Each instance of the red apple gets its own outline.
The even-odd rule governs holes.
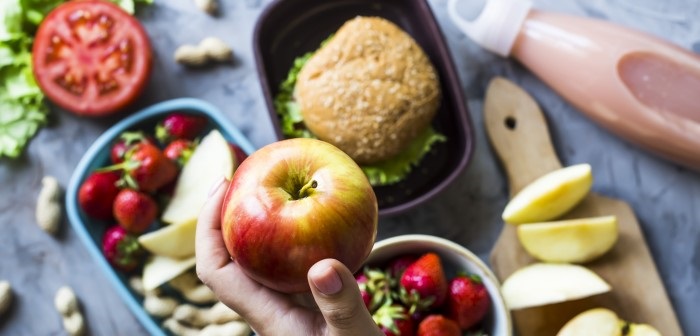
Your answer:
[[[284,293],[295,293],[308,291],[307,272],[314,263],[326,258],[334,258],[343,263],[353,272],[359,269],[371,250],[377,234],[378,210],[376,196],[361,168],[348,156],[338,148],[319,140],[298,138],[275,142],[256,151],[237,168],[227,192],[222,210],[222,232],[224,241],[229,253],[249,277],[270,288]]]

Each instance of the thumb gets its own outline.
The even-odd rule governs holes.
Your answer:
[[[328,335],[338,336],[365,335],[383,335],[371,317],[369,312],[365,306],[360,293],[359,288],[352,273],[340,262],[334,259],[324,259],[312,266],[308,273],[308,280],[314,298],[327,324]]]

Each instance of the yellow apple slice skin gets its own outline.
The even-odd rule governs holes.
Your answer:
[[[601,256],[610,250],[615,244],[618,238],[618,225],[616,216],[597,217],[518,225],[517,230],[517,235],[522,245],[529,254],[542,261],[564,263],[583,263],[591,261]]]
[[[609,284],[592,271],[582,266],[570,264],[536,263],[524,267],[511,274],[503,283],[501,290],[507,305],[511,310],[527,308],[568,301],[608,292],[611,288]]]
[[[503,220],[507,223],[516,225],[526,223],[542,222],[558,218],[579,203],[590,191],[593,181],[590,164],[579,164],[556,170],[542,176],[528,185],[512,198],[506,206],[502,215]]]

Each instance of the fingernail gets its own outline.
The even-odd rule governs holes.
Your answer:
[[[342,288],[342,282],[339,275],[333,267],[329,266],[322,266],[318,267],[315,265],[310,271],[310,277],[312,282],[317,289],[322,293],[326,295],[333,295],[339,292]]]
[[[208,196],[209,197],[211,197],[220,187],[223,183],[225,179],[222,175],[215,183],[213,183],[209,191]]]

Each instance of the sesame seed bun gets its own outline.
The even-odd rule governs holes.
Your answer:
[[[375,17],[358,17],[346,22],[325,46],[316,52],[300,71],[295,88],[295,99],[299,103],[306,127],[320,139],[329,142],[344,151],[359,164],[371,164],[388,159],[398,154],[419,134],[429,126],[437,111],[441,97],[439,81],[436,71],[423,51],[413,38],[394,24],[384,19]]]

